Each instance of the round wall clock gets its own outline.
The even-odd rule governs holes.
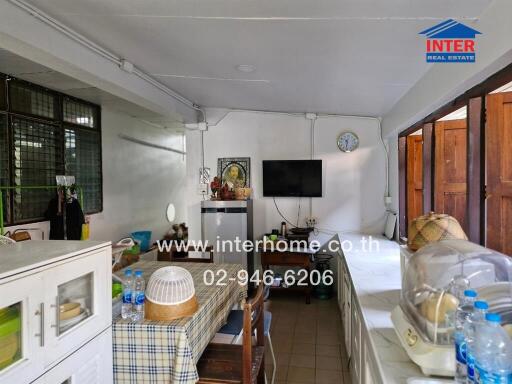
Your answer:
[[[359,144],[359,139],[358,137],[355,133],[351,132],[344,132],[338,137],[337,141],[337,145],[340,150],[347,153],[352,152],[358,148]]]

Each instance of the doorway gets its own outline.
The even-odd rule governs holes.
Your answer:
[[[407,208],[407,222],[410,223],[414,219],[423,214],[423,143],[422,130],[419,130],[407,136]]]
[[[512,256],[512,207],[512,82],[486,95],[486,102],[485,153],[486,163],[485,199],[486,209],[486,245],[490,248]]]
[[[438,213],[444,213],[456,218],[466,233],[468,228],[467,221],[467,118],[467,107],[465,106],[445,116],[435,122],[435,142],[434,179],[434,210]]]

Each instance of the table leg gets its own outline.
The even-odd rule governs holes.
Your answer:
[[[306,269],[308,276],[308,284],[306,288],[306,304],[310,304],[311,300],[311,290],[310,273],[310,266],[307,266]]]

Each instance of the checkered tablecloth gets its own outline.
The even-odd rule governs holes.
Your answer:
[[[196,364],[202,353],[215,334],[225,322],[232,307],[246,297],[246,287],[240,285],[236,280],[237,272],[242,269],[241,265],[229,264],[175,263],[169,262],[141,261],[130,266],[132,270],[141,269],[146,283],[154,271],[164,266],[175,265],[187,269],[193,277],[199,308],[193,316],[166,322],[145,320],[140,323],[134,323],[120,318],[115,319],[113,325],[113,367],[115,383],[149,383],[184,384],[195,383],[198,379]],[[226,286],[206,286],[203,280],[203,272],[209,269],[215,272],[223,268],[227,273]],[[123,270],[116,273],[121,278]],[[235,281],[228,280],[234,277]]]

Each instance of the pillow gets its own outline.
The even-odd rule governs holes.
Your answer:
[[[396,213],[390,212],[387,213],[387,214],[384,232],[384,234],[388,239],[392,240],[394,239],[394,235],[396,224],[397,217]]]

